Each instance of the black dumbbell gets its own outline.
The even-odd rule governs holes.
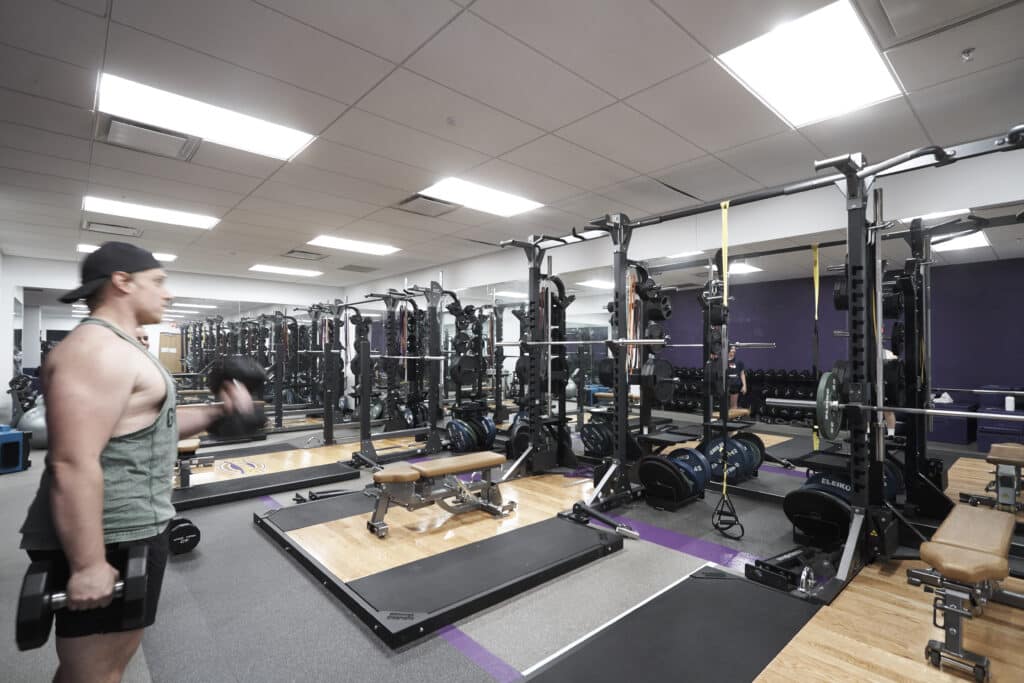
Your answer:
[[[197,526],[187,519],[183,518],[178,518],[171,521],[169,527],[169,552],[176,555],[192,552],[198,544],[201,538],[201,534]]]
[[[67,595],[63,592],[57,592],[53,583],[53,567],[51,561],[36,561],[31,564],[23,580],[17,609],[16,638],[18,649],[23,651],[40,647],[47,642],[53,624],[54,612],[67,606]],[[114,584],[113,598],[122,600],[122,626],[130,631],[144,626],[146,617],[148,545],[135,545],[130,548],[121,579]]]
[[[208,387],[214,395],[218,394],[226,382],[236,381],[244,385],[253,397],[262,396],[267,376],[265,371],[254,358],[237,355],[223,358],[215,364],[208,375]],[[212,423],[207,431],[214,436],[230,438],[252,434],[260,429],[267,420],[261,403],[255,403],[253,411],[227,415]]]

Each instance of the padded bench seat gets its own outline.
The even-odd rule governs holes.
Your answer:
[[[1007,557],[1015,526],[1015,520],[1013,516],[999,511],[966,505],[956,505],[949,514],[932,537],[930,543],[952,546],[991,555]]]
[[[1009,465],[1015,467],[1024,467],[1024,444],[1012,443],[1001,443],[997,444],[993,444],[986,459],[988,463],[998,465]]]
[[[413,464],[407,463],[398,463],[389,465],[374,473],[373,478],[376,483],[389,483],[412,482],[424,478],[431,478],[453,474],[475,471],[499,466],[506,462],[506,456],[493,452],[477,452],[463,455],[439,458]]]
[[[1009,569],[1007,557],[984,553],[942,543],[926,542],[920,546],[920,558],[947,578],[968,584],[1005,579],[1008,575]]]
[[[192,438],[178,441],[178,455],[191,454],[198,450],[200,446],[200,438]]]

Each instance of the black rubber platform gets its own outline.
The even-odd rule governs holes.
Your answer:
[[[197,485],[186,489],[178,489],[172,492],[172,504],[180,511],[213,505],[286,491],[326,485],[359,477],[359,472],[342,463],[332,463],[269,474],[245,476],[229,480]]]
[[[265,454],[307,448],[306,446],[300,443],[296,443],[283,441],[278,441],[271,443],[265,443],[255,446],[239,448],[231,448],[210,452],[205,449],[213,446],[200,447],[199,451],[197,451],[196,456],[213,456],[215,460],[230,458]],[[314,445],[308,448],[315,448]]]
[[[554,518],[347,583],[335,576],[315,558],[311,551],[297,544],[276,522],[288,508],[255,515],[253,521],[338,598],[391,647],[399,647],[465,617],[602,557],[622,549],[622,538],[615,534],[559,518]],[[393,542],[385,538],[381,543]]]
[[[351,493],[283,508],[274,512],[273,519],[275,525],[283,532],[288,532],[301,528],[371,512],[376,504],[376,498],[365,495],[362,490],[357,490]]]
[[[817,611],[818,606],[714,569],[705,569],[619,619],[537,670],[528,680],[564,683],[605,681],[752,681]]]

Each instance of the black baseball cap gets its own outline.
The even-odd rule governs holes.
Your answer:
[[[133,273],[163,267],[151,252],[134,245],[123,242],[106,242],[84,259],[81,266],[81,286],[61,296],[60,301],[64,303],[71,303],[91,296],[116,272]]]

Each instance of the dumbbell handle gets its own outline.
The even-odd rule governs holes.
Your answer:
[[[66,592],[56,592],[49,595],[49,605],[51,610],[63,609],[67,607],[68,599]],[[113,588],[112,599],[121,598],[124,591],[124,581],[116,581]]]

